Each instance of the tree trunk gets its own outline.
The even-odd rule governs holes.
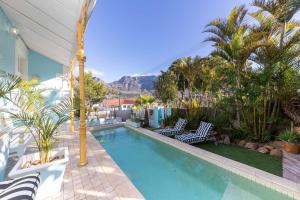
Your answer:
[[[146,106],[145,111],[144,122],[144,126],[147,127],[149,127],[149,120],[148,113],[148,109]]]
[[[284,112],[293,122],[295,126],[300,126],[300,117],[296,110],[291,101],[284,101],[281,103],[282,107],[282,108]]]
[[[236,121],[237,119],[236,124],[237,128],[240,128],[241,126],[240,110],[240,105],[239,100],[236,94],[235,93],[236,97]],[[237,74],[236,78],[236,82],[238,90],[239,92],[241,88],[240,83],[240,70],[236,67],[238,66],[235,66]]]
[[[286,22],[283,22],[285,23],[281,25],[282,27],[281,28],[280,43],[280,51],[283,47],[284,37],[286,30]]]

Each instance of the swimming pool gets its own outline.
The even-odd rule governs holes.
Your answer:
[[[227,200],[252,200],[267,199],[278,200],[283,199],[285,200],[292,199],[284,195],[226,170],[161,142],[138,133],[130,129],[123,127],[104,130],[94,132],[94,136],[102,145],[147,200],[215,200],[220,199]]]

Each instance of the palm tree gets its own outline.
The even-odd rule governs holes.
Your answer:
[[[145,127],[149,126],[149,119],[148,112],[149,106],[151,106],[155,101],[154,97],[147,95],[143,95],[145,96],[141,96],[135,100],[135,104],[140,107],[143,107],[145,112],[144,119],[144,125]]]
[[[296,13],[300,10],[300,1],[298,0],[254,0],[252,5],[261,9],[257,12],[261,13],[263,12],[268,14],[273,20],[273,24],[271,32],[271,34],[280,34],[279,49],[282,49],[285,36],[291,26],[298,26],[300,25],[296,22],[292,22],[291,20]]]
[[[3,98],[9,100],[9,98],[8,96],[11,92],[19,87],[22,81],[22,79],[18,76],[7,73],[3,71],[0,71],[0,98]]]
[[[185,57],[177,60],[176,64],[173,65],[171,69],[173,71],[175,71],[180,74],[180,75],[183,79],[185,84],[186,84],[186,88],[188,92],[188,101],[191,105],[193,98],[193,91],[195,88],[196,81],[198,80],[201,73],[201,71],[202,59],[198,57],[193,58],[191,57]]]
[[[242,100],[238,94],[241,89],[241,79],[247,68],[247,61],[249,57],[257,48],[265,45],[265,41],[260,40],[262,33],[257,32],[253,33],[249,31],[249,27],[245,23],[245,16],[247,15],[248,11],[244,5],[239,7],[235,7],[231,10],[230,14],[227,19],[217,19],[209,23],[205,31],[211,34],[205,41],[212,42],[215,48],[211,55],[220,57],[230,65],[235,72],[235,86],[237,90],[235,92],[236,110],[237,126],[240,127],[241,125],[240,112],[242,104],[241,102]]]
[[[293,120],[296,125],[300,125],[300,115],[298,118],[292,103],[295,101],[294,97],[297,96],[296,91],[300,85],[294,85],[295,88],[290,89],[285,82],[286,82],[287,74],[294,73],[299,62],[300,58],[300,35],[299,24],[291,20],[298,9],[299,10],[300,1],[286,0],[278,0],[276,1],[254,1],[253,5],[257,6],[261,9],[255,13],[249,14],[258,21],[258,26],[253,26],[253,31],[266,33],[263,36],[268,43],[268,45],[257,49],[251,58],[255,62],[260,66],[262,71],[265,75],[264,84],[265,89],[264,93],[264,97],[270,105],[265,107],[273,107],[270,112],[270,118],[269,122],[274,123],[275,115],[280,105],[285,113]]]

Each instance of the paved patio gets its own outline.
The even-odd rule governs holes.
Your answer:
[[[300,183],[300,155],[291,154],[284,151],[283,152],[283,162],[282,160],[283,168],[283,177],[287,179],[291,180],[295,182]]]
[[[73,133],[62,133],[59,137],[60,140],[59,147],[68,146],[70,155],[70,159],[65,173],[62,191],[49,199],[54,200],[67,200],[71,199],[90,200],[96,199],[103,200],[142,200],[144,198],[111,158],[93,136],[89,132],[87,135],[87,145],[88,151],[87,155],[88,159],[88,164],[83,167],[78,167],[79,159],[79,141],[78,132]],[[31,152],[34,148],[30,147],[27,152]],[[11,168],[14,162],[14,161],[10,159]]]

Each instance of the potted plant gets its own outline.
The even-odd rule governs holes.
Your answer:
[[[127,125],[132,126],[136,128],[142,127],[141,126],[141,125],[143,121],[142,119],[137,118],[133,118],[131,119],[127,119],[126,122]]]
[[[297,154],[299,153],[299,143],[298,145],[299,139],[299,135],[297,133],[290,131],[287,130],[285,131],[279,135],[279,139],[283,141],[284,143],[283,147],[285,151],[290,153]]]
[[[145,96],[141,96],[135,100],[135,104],[136,106],[144,109],[144,121],[143,125],[144,127],[148,127],[149,125],[149,107],[155,102],[155,98],[151,96],[147,95],[143,95]]]
[[[9,154],[10,142],[9,127],[7,126],[5,114],[2,112],[6,112],[6,101],[10,101],[9,97],[12,91],[19,87],[20,84],[22,80],[21,78],[15,75],[10,74],[0,70],[0,114],[1,112],[0,119],[0,181],[4,180],[5,171]]]
[[[69,159],[68,148],[54,148],[57,141],[56,137],[55,137],[61,125],[69,120],[70,106],[70,100],[66,99],[57,104],[45,106],[38,106],[31,112],[29,112],[22,110],[10,114],[15,123],[21,126],[25,126],[31,133],[37,145],[38,152],[36,153],[25,155],[20,158],[8,175],[11,178],[16,178],[39,171],[41,175],[41,183],[37,195],[37,199],[41,199],[52,196],[60,191],[66,166]]]

